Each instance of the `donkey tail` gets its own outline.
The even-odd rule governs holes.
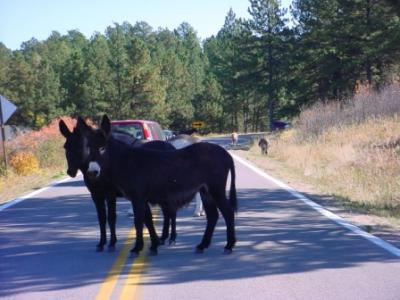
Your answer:
[[[236,176],[235,171],[235,167],[234,162],[232,156],[231,159],[231,163],[230,167],[231,179],[230,191],[229,198],[230,204],[234,211],[237,211],[238,207],[236,191],[235,180]]]

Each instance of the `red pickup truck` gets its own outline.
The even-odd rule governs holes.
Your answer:
[[[126,133],[134,137],[139,139],[154,140],[160,140],[164,141],[166,138],[164,133],[161,127],[158,123],[154,121],[144,120],[117,120],[111,121],[112,129],[113,131]]]

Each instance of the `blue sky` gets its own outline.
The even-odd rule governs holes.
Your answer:
[[[20,48],[22,42],[29,40],[33,37],[41,41],[47,39],[53,30],[65,35],[68,30],[78,30],[89,39],[95,31],[104,33],[105,29],[114,22],[121,23],[125,21],[134,24],[138,21],[146,21],[154,30],[160,27],[172,30],[185,21],[192,25],[197,32],[199,37],[203,39],[217,33],[222,26],[228,11],[231,7],[238,17],[249,17],[247,10],[249,4],[248,0],[200,0],[195,1],[185,0],[103,0],[0,0],[0,41],[8,48],[14,50]],[[288,7],[292,0],[280,0],[284,7]]]

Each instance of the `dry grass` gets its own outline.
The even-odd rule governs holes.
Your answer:
[[[332,128],[346,127],[353,124],[361,124],[372,118],[382,119],[389,118],[400,114],[400,85],[396,83],[386,87],[379,92],[371,90],[366,86],[360,88],[354,98],[343,101],[337,101],[319,102],[308,108],[302,110],[301,114],[295,122],[297,130],[296,135],[299,140],[307,140],[317,137]]]
[[[400,217],[400,157],[398,147],[391,147],[392,141],[400,139],[400,120],[397,116],[390,118],[373,118],[359,124],[353,124],[348,126],[334,127],[328,129],[315,138],[300,142],[296,138],[296,132],[286,132],[278,138],[272,139],[269,155],[273,158],[283,163],[307,181],[317,186],[320,190],[340,197],[352,205],[361,207],[392,216]]]
[[[400,97],[400,85],[396,83],[386,87],[379,92],[373,91],[366,86],[360,88],[353,99],[343,102],[332,101],[318,103],[311,107],[303,110],[295,123],[295,129],[283,133],[277,138],[271,141],[270,155],[283,163],[324,192],[336,195],[351,205],[360,207],[384,214],[400,217]]]
[[[7,176],[0,177],[0,204],[1,204],[29,192],[40,188],[50,183],[49,182],[66,175],[64,171],[59,168],[46,168],[48,169],[43,169],[36,173],[24,176],[21,176],[11,171],[9,171]]]

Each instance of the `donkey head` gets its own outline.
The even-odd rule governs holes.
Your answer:
[[[84,120],[80,117],[78,117],[77,124],[73,131],[70,131],[63,120],[60,120],[59,125],[59,129],[61,133],[66,139],[64,146],[67,163],[68,165],[67,174],[72,177],[76,176],[78,170],[80,169],[84,172],[88,155],[87,146],[86,147],[87,142],[85,138],[92,129],[91,127],[86,124]]]
[[[90,179],[98,179],[102,174],[106,174],[106,169],[107,171],[109,165],[108,158],[106,151],[107,142],[111,132],[111,123],[108,117],[104,115],[102,120],[100,129],[93,129],[90,134],[86,135],[87,139],[88,159],[88,167],[86,173]]]

